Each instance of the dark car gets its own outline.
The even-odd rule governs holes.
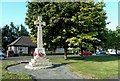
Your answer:
[[[84,52],[80,52],[79,55],[92,55],[92,52],[86,51],[82,51]]]
[[[7,57],[5,53],[1,50],[0,51],[0,59],[2,60],[6,58]]]

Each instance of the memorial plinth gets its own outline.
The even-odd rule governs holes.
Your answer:
[[[34,52],[34,58],[32,59],[31,60],[28,65],[25,66],[26,69],[34,69],[32,70],[40,69],[44,69],[48,68],[53,67],[52,63],[48,61],[50,60],[46,58],[45,49],[43,48],[42,35],[42,26],[45,26],[45,22],[42,22],[42,17],[39,16],[37,21],[34,22],[34,23],[37,27],[38,28],[37,37],[37,47]]]
[[[49,62],[49,59],[42,57],[36,56],[36,58],[35,59],[31,59],[31,63],[30,61],[29,64],[25,66],[25,68],[34,70],[39,69],[46,69],[54,66],[51,64],[53,63]]]

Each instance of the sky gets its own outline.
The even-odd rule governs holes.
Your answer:
[[[106,3],[106,7],[104,7],[105,10],[107,14],[106,14],[108,18],[107,18],[106,22],[110,22],[111,23],[107,25],[107,28],[113,30],[115,30],[118,25],[118,2],[106,2],[105,5]]]
[[[6,25],[7,23],[9,26],[10,22],[12,22],[16,25],[18,25],[22,24],[29,30],[27,26],[25,24],[25,20],[27,9],[26,5],[28,4],[24,1],[26,0],[3,0],[1,1],[0,2],[0,27],[2,27]],[[107,14],[105,15],[108,17],[106,21],[107,22],[111,22],[110,24],[106,26],[108,29],[115,30],[118,25],[118,1],[120,0],[104,0],[106,5],[106,7],[104,7],[105,10]]]

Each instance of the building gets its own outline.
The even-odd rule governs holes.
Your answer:
[[[24,36],[20,37],[13,42],[8,45],[8,52],[9,50],[14,52],[14,54],[18,54],[19,55],[24,54],[28,54],[29,55],[33,54],[34,51],[37,46],[37,44],[32,42],[31,38],[28,36]]]

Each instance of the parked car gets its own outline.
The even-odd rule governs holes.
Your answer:
[[[86,51],[82,51],[84,52],[79,52],[79,55],[92,55],[92,52]]]
[[[7,57],[5,53],[4,54],[2,50],[0,50],[0,59],[2,60],[6,58]]]
[[[111,54],[116,54],[116,50],[114,49],[108,49],[110,55]],[[120,54],[120,50],[117,50],[117,54]]]
[[[98,55],[101,54],[106,54],[106,51],[105,50],[101,50],[95,53]]]

